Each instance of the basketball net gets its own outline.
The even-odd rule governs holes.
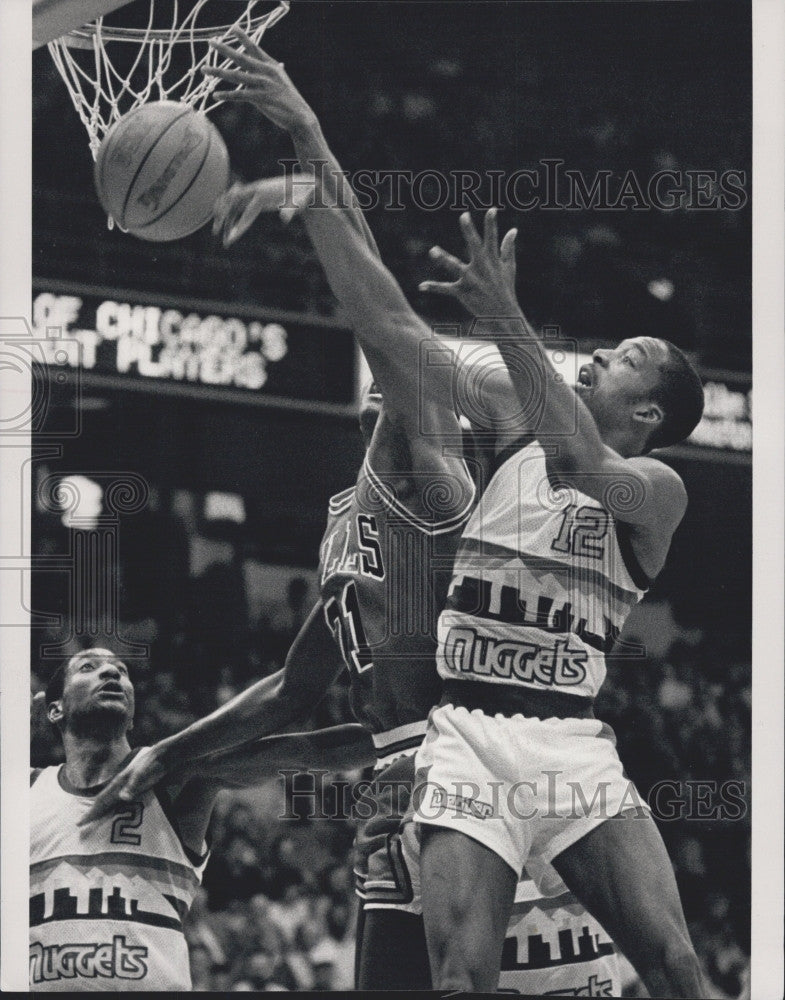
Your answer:
[[[258,44],[266,30],[289,12],[290,0],[281,0],[270,10],[270,0],[246,0],[237,4],[238,16],[233,22],[218,24],[205,23],[209,18],[211,0],[191,0],[186,13],[179,13],[186,4],[176,0],[146,0],[150,4],[147,27],[127,27],[105,24],[103,17],[50,43],[48,48],[88,134],[90,149],[94,159],[107,130],[127,113],[150,101],[166,100],[186,102],[196,110],[208,112],[222,103],[211,96],[219,81],[202,73],[203,66],[230,68],[230,61],[220,56],[209,44],[210,40],[228,40],[233,29],[239,27]],[[160,28],[160,10],[171,8],[171,24]],[[188,68],[183,71],[183,60],[175,56],[177,50],[184,52]]]

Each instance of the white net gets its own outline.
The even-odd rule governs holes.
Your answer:
[[[150,101],[167,100],[182,101],[201,111],[208,112],[222,102],[211,98],[219,80],[202,74],[203,66],[230,66],[208,43],[211,39],[226,40],[236,26],[258,43],[267,29],[288,12],[290,0],[281,0],[271,8],[270,0],[244,0],[230,4],[234,20],[223,19],[215,24],[216,5],[210,0],[146,0],[143,18],[147,24],[131,27],[107,23],[101,18],[50,43],[48,48],[88,134],[91,152],[95,158],[103,138],[111,125],[133,109]],[[224,14],[228,4],[223,3],[221,9]]]

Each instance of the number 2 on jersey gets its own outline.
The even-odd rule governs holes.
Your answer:
[[[324,611],[327,622],[340,648],[343,659],[349,669],[353,669],[359,674],[373,666],[372,658],[361,621],[359,603],[355,583],[351,580],[345,584],[339,598],[332,597],[324,604]]]
[[[144,807],[141,802],[132,802],[122,812],[118,813],[113,822],[110,839],[112,843],[139,846],[141,842],[141,835],[133,832],[142,825]]]

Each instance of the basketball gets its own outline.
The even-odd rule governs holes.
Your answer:
[[[212,218],[213,206],[229,185],[230,167],[226,146],[219,132],[206,115],[181,102],[161,101],[142,105],[119,120],[107,133],[98,151],[94,171],[95,186],[102,206],[123,230],[149,241],[171,241],[185,237],[203,226]]]

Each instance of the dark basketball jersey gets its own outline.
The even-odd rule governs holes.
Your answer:
[[[340,647],[351,676],[350,700],[357,719],[377,736],[399,729],[395,736],[419,742],[424,733],[428,712],[439,699],[441,683],[435,671],[436,621],[446,599],[457,542],[474,505],[474,488],[468,473],[457,475],[444,472],[425,475],[408,472],[376,474],[366,458],[355,485],[330,499],[327,527],[320,548],[319,580],[326,619]],[[389,742],[376,740],[377,748],[388,750]]]

